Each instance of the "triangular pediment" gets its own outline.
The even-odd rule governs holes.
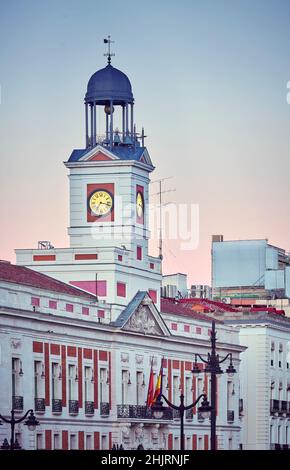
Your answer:
[[[120,315],[116,321],[114,326],[118,326],[123,330],[135,332],[147,335],[170,336],[170,332],[154,303],[148,294],[148,293],[139,291]]]
[[[118,160],[118,157],[108,150],[103,147],[99,145],[89,151],[84,155],[82,157],[79,161],[103,161]]]

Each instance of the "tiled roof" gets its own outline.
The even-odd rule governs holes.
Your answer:
[[[108,150],[115,155],[121,160],[132,160],[139,161],[144,152],[145,148],[146,147],[127,147],[117,146],[110,149]],[[70,163],[79,161],[85,154],[90,152],[92,150],[90,149],[74,149],[68,160]]]
[[[32,287],[64,294],[91,299],[95,299],[95,297],[88,293],[82,291],[74,287],[72,287],[63,282],[62,282],[44,274],[35,271],[23,266],[19,266],[11,264],[8,262],[0,260],[0,281],[15,283],[17,284],[30,286]]]
[[[230,305],[223,302],[215,301],[207,299],[201,298],[189,298],[185,299],[181,299],[180,302],[189,308],[193,308],[194,310],[194,305],[200,305],[202,306],[206,309],[211,312],[238,312],[239,310]]]
[[[208,322],[212,322],[212,318],[204,313],[200,313],[195,311],[178,301],[171,299],[162,298],[161,301],[161,313],[174,314],[172,315],[191,317],[189,318]],[[216,320],[216,322],[218,322],[223,323],[220,321]]]

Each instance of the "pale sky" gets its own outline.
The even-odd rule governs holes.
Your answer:
[[[156,169],[151,179],[175,176],[164,184],[164,189],[176,189],[164,195],[164,202],[199,204],[199,243],[196,249],[189,251],[181,250],[179,241],[164,241],[164,273],[187,272],[191,283],[206,283],[210,281],[210,242],[212,234],[224,234],[226,239],[268,238],[271,243],[290,250],[290,186],[289,181],[290,107],[286,100],[287,84],[290,79],[290,2],[286,0],[173,0],[146,1],[52,0],[48,1],[24,0],[1,1],[0,13],[0,82],[1,86],[0,131],[1,173],[0,178],[1,258],[15,261],[14,248],[36,248],[38,240],[50,240],[55,247],[68,247],[68,180],[63,161],[67,160],[73,148],[82,148],[84,143],[84,118],[83,99],[90,76],[105,65],[103,38],[110,34],[115,41],[112,64],[126,73],[132,84],[135,101],[135,118],[138,130],[144,125],[147,136],[147,146]],[[153,255],[157,253],[156,242],[152,242]]]

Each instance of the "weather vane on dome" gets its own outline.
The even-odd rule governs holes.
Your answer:
[[[105,55],[104,56],[108,57],[108,64],[112,63],[111,62],[111,57],[116,55],[114,54],[116,53],[111,53],[111,44],[115,42],[111,40],[111,36],[109,34],[107,39],[104,39],[104,43],[107,44],[108,44],[108,52],[103,54]]]

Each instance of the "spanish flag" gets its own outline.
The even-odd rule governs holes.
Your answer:
[[[163,357],[161,360],[161,364],[160,371],[158,376],[155,390],[152,402],[151,401],[151,406],[156,402],[159,396],[160,395],[162,394],[162,390],[163,374]]]
[[[152,365],[153,365],[153,358],[152,356],[151,365],[149,380],[148,389],[147,395],[146,406],[149,407],[152,405],[154,394],[154,377]]]

